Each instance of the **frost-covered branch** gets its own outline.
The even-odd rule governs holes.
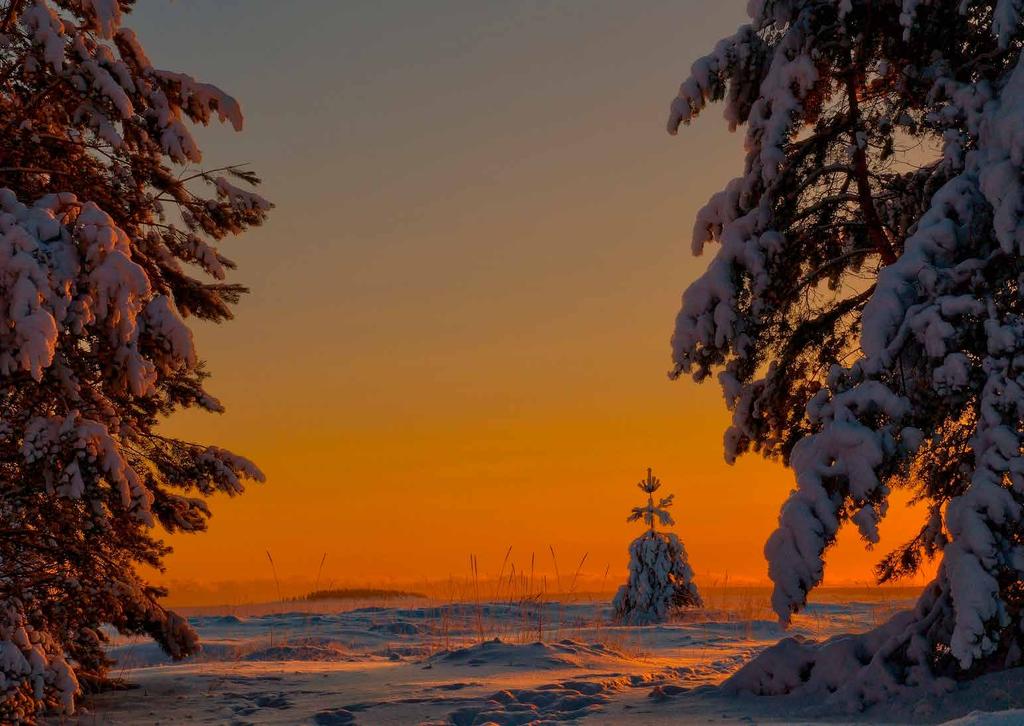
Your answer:
[[[809,687],[868,701],[907,686],[1022,663],[1024,595],[1024,441],[1024,261],[1024,6],[1016,0],[946,3],[899,0],[760,0],[750,3],[750,22],[696,63],[669,110],[669,128],[674,132],[715,100],[724,100],[729,127],[745,125],[747,157],[742,171],[697,214],[693,252],[718,244],[707,271],[685,290],[672,341],[673,375],[717,376],[734,419],[725,437],[727,461],[751,449],[780,458],[794,470],[796,485],[765,548],[777,615],[786,623],[824,576],[826,553],[843,525],[853,523],[868,544],[876,543],[893,487],[912,487],[926,514],[919,534],[883,560],[877,572],[882,579],[911,574],[929,557],[941,558],[938,574],[913,613],[895,619],[856,645],[864,654],[843,661],[835,682],[810,669],[820,656],[814,649],[786,645],[805,663],[790,681],[772,655],[740,679],[762,693]],[[838,644],[820,651],[821,662],[843,658]]]
[[[2,5],[0,63],[0,311],[0,405],[0,652],[0,722],[34,722],[45,709],[72,713],[80,677],[99,682],[111,664],[104,651],[108,625],[125,634],[148,634],[176,659],[196,651],[196,638],[186,621],[158,604],[164,591],[145,582],[137,567],[159,568],[167,551],[159,531],[203,531],[210,513],[206,498],[217,492],[236,494],[264,476],[250,461],[220,448],[161,437],[155,431],[161,419],[183,408],[224,409],[205,388],[207,376],[186,320],[189,315],[217,321],[228,318],[244,287],[223,280],[233,265],[213,244],[263,222],[271,205],[246,187],[260,182],[253,174],[227,167],[234,180],[207,175],[192,189],[176,179],[179,167],[202,160],[189,126],[217,121],[241,128],[241,109],[232,97],[187,75],[155,69],[132,31],[124,23],[134,3],[129,0],[12,0]]]

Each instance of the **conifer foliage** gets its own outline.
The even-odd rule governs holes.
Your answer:
[[[700,607],[702,602],[695,584],[685,548],[674,533],[656,531],[656,523],[662,526],[673,526],[675,522],[667,509],[672,506],[674,495],[654,500],[654,493],[662,484],[649,468],[645,479],[636,485],[647,494],[648,500],[646,506],[634,507],[627,521],[642,521],[650,528],[630,544],[629,581],[618,589],[613,601],[613,614],[617,621],[635,625],[651,624],[665,621],[673,610],[684,607]]]
[[[717,373],[734,420],[725,437],[727,460],[751,450],[784,460],[797,479],[765,549],[774,586],[772,604],[783,624],[806,603],[808,592],[823,580],[825,552],[848,521],[873,544],[893,487],[910,487],[925,511],[920,533],[879,562],[878,575],[884,582],[915,572],[928,557],[939,557],[938,573],[914,607],[871,634],[818,649],[789,640],[756,660],[732,681],[748,690],[771,693],[818,689],[861,704],[913,686],[930,686],[1024,660],[1024,229],[1024,64],[1024,2],[1012,0],[750,0],[749,21],[694,64],[670,110],[669,131],[674,133],[713,101],[723,101],[729,127],[746,126],[746,159],[742,173],[711,199],[697,216],[693,252],[718,244],[707,270],[684,294],[673,340],[675,375],[690,374],[698,381]]]
[[[45,709],[71,713],[80,690],[103,683],[109,663],[103,652],[105,623],[124,633],[149,634],[174,658],[195,652],[197,638],[184,619],[160,606],[161,591],[136,574],[137,565],[159,567],[166,551],[158,532],[203,531],[209,512],[205,499],[216,492],[240,493],[245,479],[263,479],[254,464],[225,450],[161,435],[157,421],[176,410],[193,406],[219,413],[222,405],[203,388],[206,376],[186,320],[224,321],[245,288],[224,280],[233,263],[218,250],[217,243],[263,221],[271,205],[246,188],[259,181],[252,173],[233,168],[210,173],[197,168],[203,158],[188,126],[217,120],[242,129],[239,103],[216,87],[155,66],[125,22],[135,0],[0,0],[0,485],[0,723],[31,722]]]

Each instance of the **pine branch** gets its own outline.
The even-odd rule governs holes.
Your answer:
[[[850,114],[850,132],[852,148],[853,175],[857,189],[857,200],[867,225],[869,236],[884,265],[889,265],[896,260],[897,256],[885,232],[881,219],[875,206],[870,182],[866,151],[861,138],[861,115],[858,97],[858,91],[862,83],[860,77],[861,72],[858,68],[847,73],[844,79]]]
[[[3,19],[2,23],[0,23],[0,32],[7,33],[11,31],[14,21],[20,14],[25,0],[11,0]]]

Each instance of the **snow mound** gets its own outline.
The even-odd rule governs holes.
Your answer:
[[[756,651],[752,649],[748,649],[717,659],[708,662],[676,667],[674,671],[679,678],[690,681],[699,680],[706,682],[720,676],[733,674],[749,661]]]
[[[208,640],[203,642],[199,653],[189,658],[186,662],[222,662],[245,661],[265,662],[278,661],[314,661],[318,662],[367,660],[368,653],[355,654],[339,642],[326,638],[306,638],[274,644],[261,639],[245,641],[233,640]],[[175,662],[154,642],[133,642],[108,649],[107,654],[122,668],[141,668],[160,665],[170,665]]]
[[[507,724],[511,725],[573,721],[600,712],[616,695],[631,689],[652,688],[648,696],[657,702],[687,691],[686,687],[679,685],[678,676],[673,669],[656,673],[624,675],[612,674],[593,680],[573,679],[526,688],[507,688],[494,693],[479,703],[460,708],[448,716],[448,722],[456,725]]]
[[[244,621],[240,618],[234,615],[207,615],[205,616],[194,616],[189,619],[191,624],[195,627],[209,627],[224,626],[241,625]]]
[[[541,688],[499,692],[482,706],[470,706],[459,709],[448,716],[448,721],[456,726],[475,726],[479,724],[500,724],[510,726],[557,721],[574,721],[600,710],[602,706],[610,701],[610,697],[601,693],[585,694],[569,689],[546,690]]]
[[[242,661],[352,661],[360,659],[336,643],[326,642],[324,643],[301,643],[272,646],[251,651],[242,656]]]
[[[652,681],[646,676],[623,677],[619,676],[598,680],[569,680],[537,686],[533,688],[503,689],[491,695],[482,703],[461,708],[450,714],[448,720],[451,724],[471,726],[490,723],[511,725],[573,721],[602,710],[603,706],[611,701],[614,694],[627,688],[647,686]]]
[[[487,666],[499,666],[528,669],[548,669],[572,667],[583,667],[604,661],[625,659],[623,655],[601,644],[587,644],[567,639],[551,643],[536,642],[528,644],[507,643],[497,639],[441,653],[430,659],[453,665],[462,665],[474,667]]]
[[[370,627],[369,631],[394,635],[415,635],[421,632],[421,627],[414,624],[402,621],[376,624]]]
[[[355,723],[355,715],[349,710],[342,708],[320,711],[312,716],[312,723],[316,726],[344,726]]]

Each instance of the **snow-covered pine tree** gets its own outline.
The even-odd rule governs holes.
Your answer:
[[[647,505],[634,508],[627,521],[642,521],[650,528],[630,544],[629,580],[619,588],[613,600],[613,614],[616,621],[634,625],[652,624],[665,621],[674,609],[686,607],[700,607],[702,602],[695,583],[684,546],[674,533],[656,531],[656,522],[666,527],[676,524],[667,509],[673,504],[674,495],[654,500],[654,493],[662,484],[648,467],[646,478],[636,484],[648,496]]]
[[[696,254],[710,241],[720,245],[705,274],[686,290],[673,339],[675,376],[688,373],[699,381],[716,372],[734,420],[724,439],[727,460],[751,449],[784,460],[795,472],[796,488],[782,507],[778,527],[765,546],[777,615],[785,624],[824,576],[824,552],[849,520],[874,544],[892,487],[911,487],[927,509],[919,535],[880,561],[877,574],[884,582],[916,571],[925,557],[940,557],[938,572],[914,608],[871,633],[816,648],[786,640],[733,677],[732,685],[766,694],[821,689],[859,705],[911,686],[930,686],[1021,663],[1024,652],[1024,387],[1024,64],[1024,2],[1008,0],[750,0],[750,21],[696,63],[672,105],[669,131],[691,121],[710,101],[725,100],[729,127],[747,125],[745,170],[699,212],[692,243]]]
[[[215,243],[263,221],[270,204],[235,184],[259,182],[249,171],[201,171],[201,154],[188,123],[228,122],[240,130],[243,118],[235,100],[217,88],[154,66],[133,32],[122,23],[135,0],[0,0],[0,439],[0,723],[31,722],[46,708],[71,713],[79,689],[103,684],[109,662],[103,651],[105,623],[121,632],[151,635],[174,658],[195,652],[197,638],[184,619],[160,606],[162,591],[136,574],[137,565],[159,567],[167,550],[157,531],[203,531],[209,512],[204,498],[216,492],[240,493],[245,479],[263,479],[253,463],[222,449],[159,434],[158,420],[178,409],[194,406],[219,413],[222,405],[203,388],[206,376],[184,317],[216,322],[226,320],[244,288],[223,281],[232,264]]]

